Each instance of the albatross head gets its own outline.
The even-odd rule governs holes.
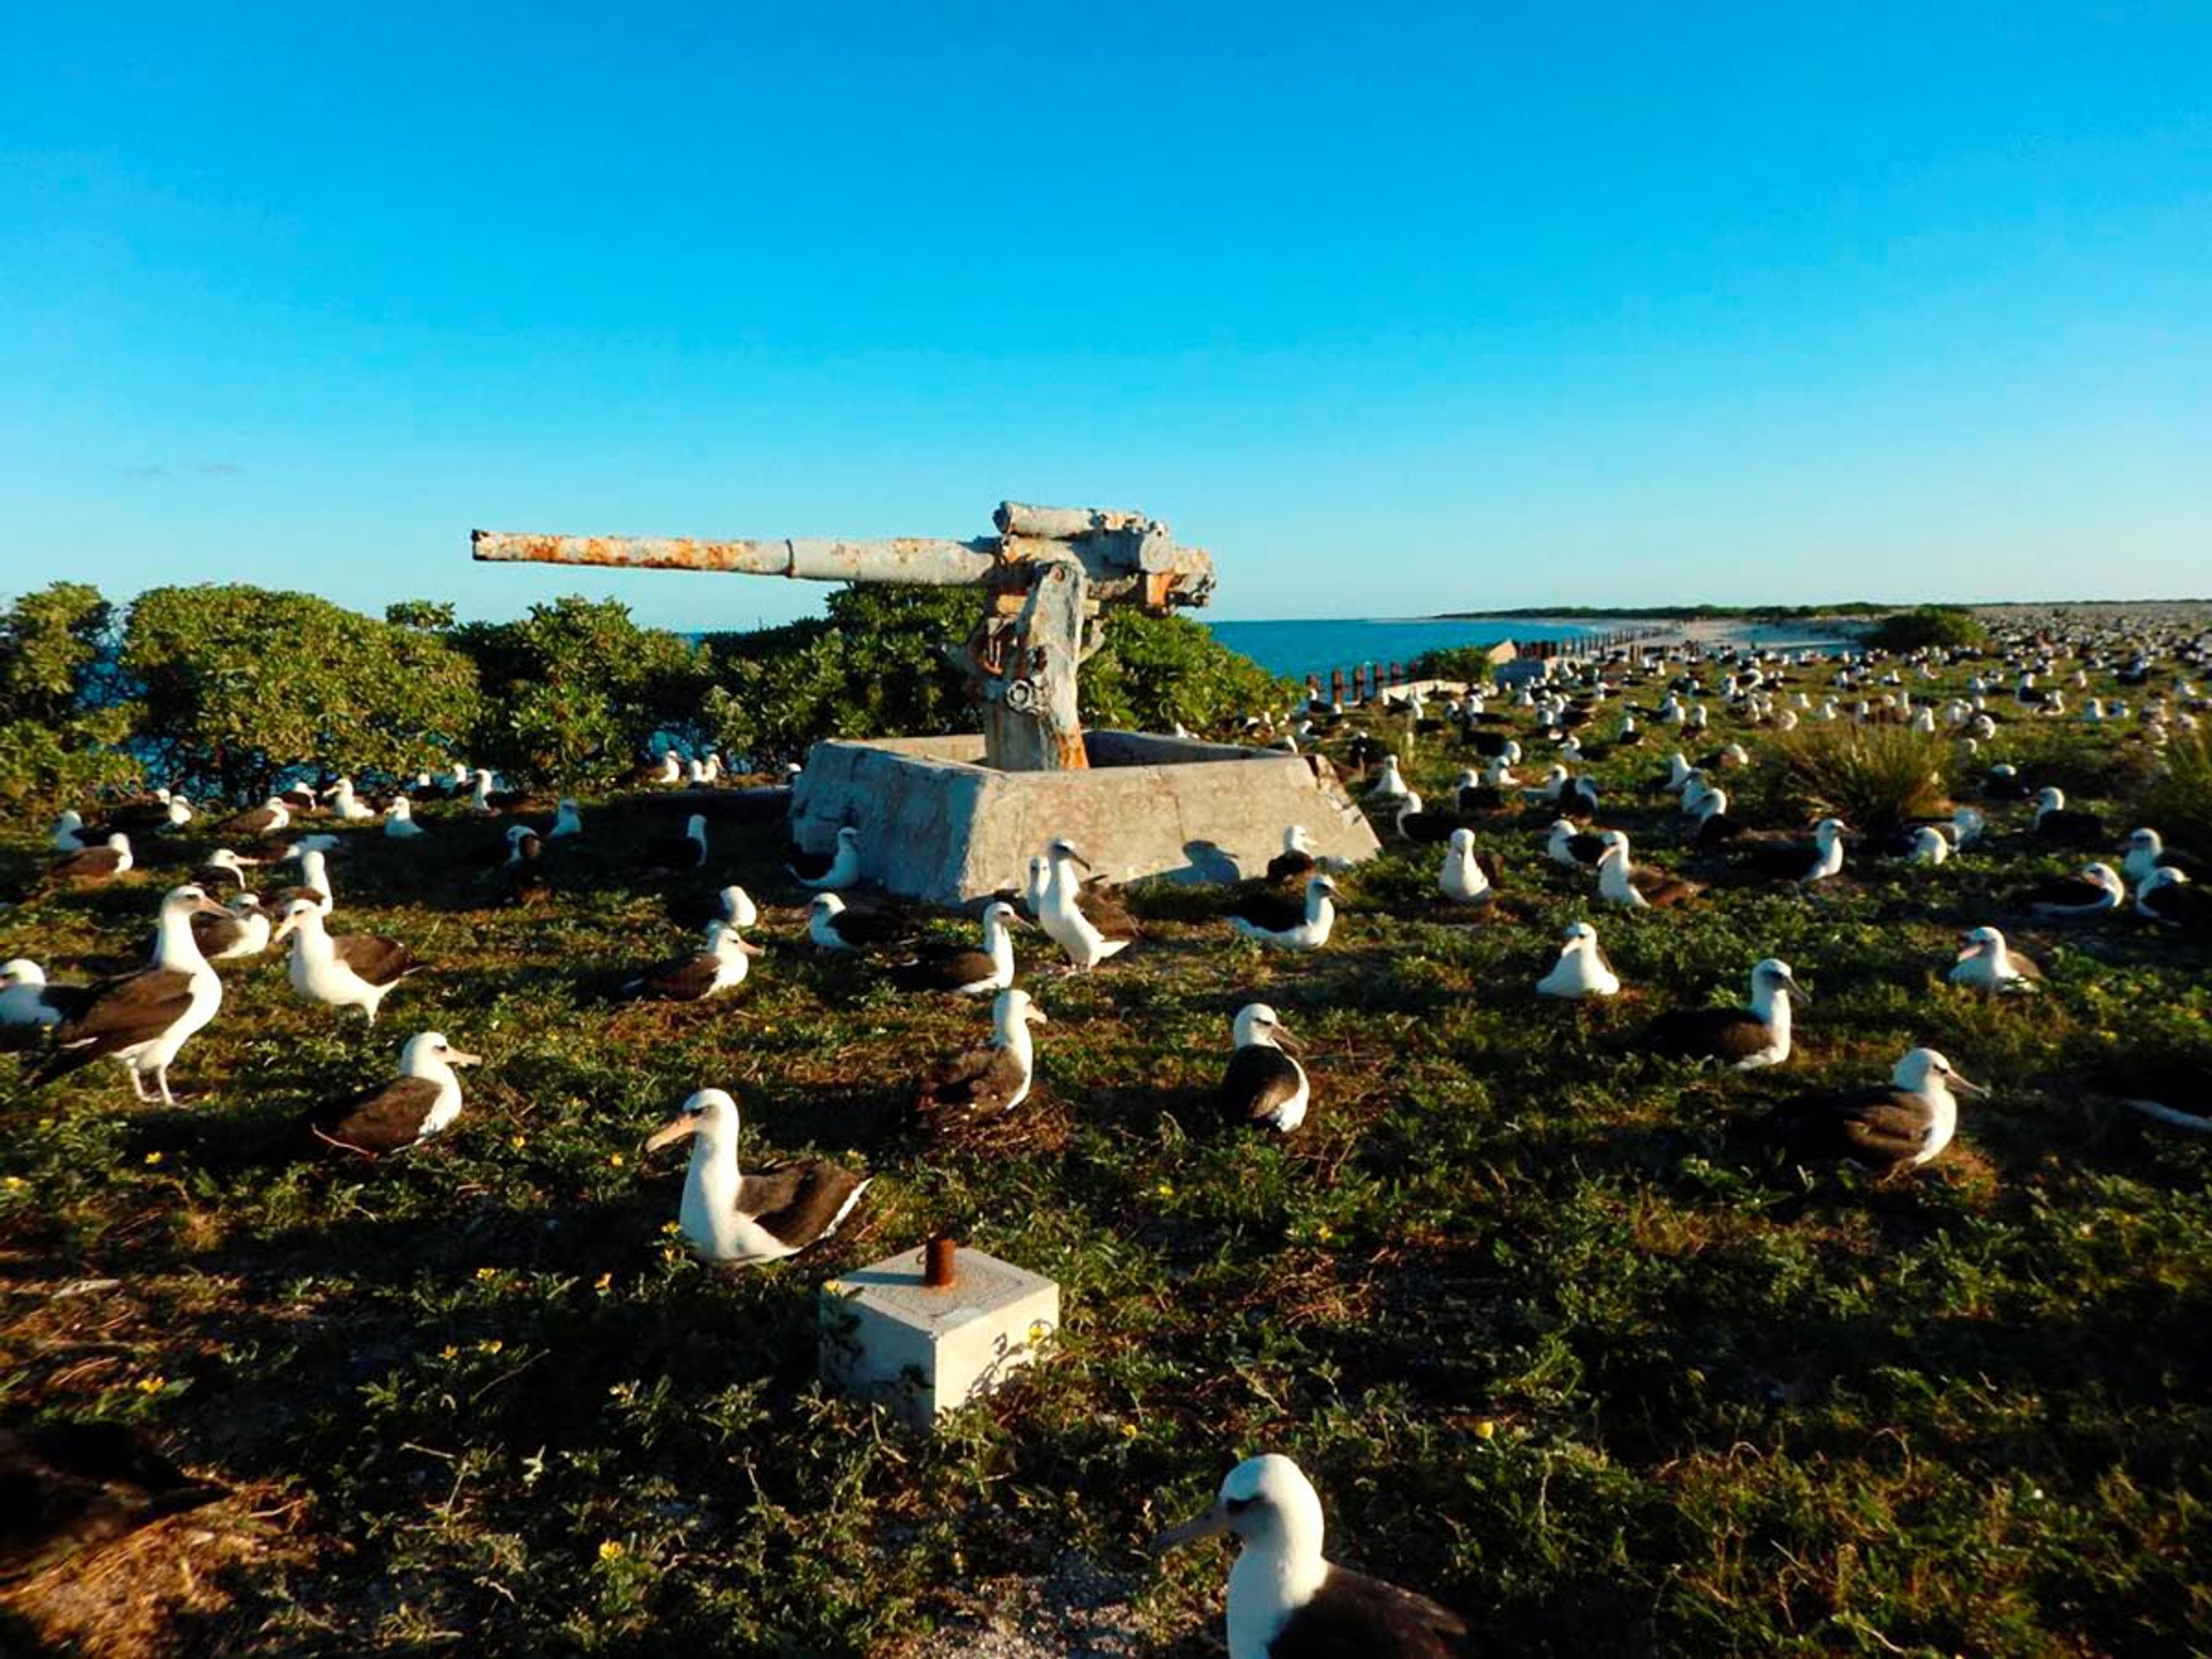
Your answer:
[[[0,965],[0,986],[9,988],[44,986],[46,982],[46,977],[40,963],[27,958],[15,958]]]
[[[1986,1095],[1988,1091],[1958,1074],[1945,1056],[1932,1048],[1917,1048],[1909,1051],[1897,1062],[1891,1077],[1892,1085],[1908,1093],[1925,1095],[1942,1089]]]
[[[1040,1024],[1050,1022],[1043,1009],[1036,1006],[1030,994],[1017,987],[1000,992],[994,1004],[994,1024],[1001,1042],[1008,1040],[1025,1024]]]
[[[734,1144],[739,1115],[734,1097],[720,1088],[706,1088],[695,1092],[682,1103],[678,1115],[655,1131],[646,1143],[647,1152],[658,1150],[687,1136],[699,1135],[710,1146]]]
[[[1159,1534],[1152,1546],[1157,1553],[1204,1537],[1232,1533],[1248,1547],[1279,1553],[1297,1560],[1317,1562],[1322,1553],[1324,1521],[1319,1498],[1310,1480],[1290,1458],[1270,1453],[1245,1461],[1229,1472],[1209,1510]]]
[[[1310,836],[1304,825],[1293,823],[1286,827],[1283,834],[1282,844],[1284,851],[1290,854],[1310,853]]]
[[[435,1079],[452,1067],[480,1065],[482,1056],[456,1048],[441,1032],[426,1031],[411,1037],[401,1048],[400,1072],[408,1077]]]
[[[2004,937],[2000,929],[1987,926],[1979,926],[1961,935],[1960,946],[1955,959],[1960,963],[1986,953],[1992,956],[2001,956],[2006,949]]]
[[[1255,1003],[1243,1007],[1234,1018],[1232,1034],[1233,1046],[1241,1048],[1256,1044],[1278,1047],[1295,1051],[1298,1045],[1281,1023],[1274,1010],[1268,1005]]]
[[[322,914],[320,907],[312,899],[295,899],[285,907],[271,935],[270,943],[272,947],[296,932],[312,931],[320,927]]]
[[[1562,957],[1580,952],[1595,951],[1598,942],[1595,928],[1588,922],[1575,922],[1565,930],[1560,954]]]
[[[1790,995],[1802,1002],[1810,1002],[1810,994],[1796,980],[1790,964],[1779,959],[1771,957],[1760,961],[1751,972],[1752,988],[1754,1000],[1763,994],[1768,996]]]

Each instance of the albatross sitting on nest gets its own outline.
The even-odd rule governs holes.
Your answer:
[[[763,954],[762,948],[744,939],[735,926],[723,922],[709,929],[703,949],[661,965],[628,982],[623,990],[643,1000],[683,1002],[700,1002],[742,984],[747,977],[750,960]]]
[[[1244,1006],[1235,1017],[1232,1027],[1233,1054],[1220,1088],[1219,1103],[1224,1118],[1232,1126],[1270,1127],[1285,1133],[1297,1130],[1307,1114],[1310,1095],[1309,1081],[1301,1064],[1285,1049],[1297,1045],[1271,1006],[1256,1003]]]
[[[454,1067],[480,1064],[480,1056],[455,1048],[441,1033],[428,1030],[411,1037],[402,1048],[398,1077],[380,1087],[316,1109],[305,1121],[310,1133],[325,1142],[371,1157],[405,1151],[443,1132],[458,1118],[462,1108],[462,1091]]]
[[[2034,990],[2044,974],[2035,961],[2011,948],[1999,928],[1982,925],[1963,934],[1954,963],[1945,976],[1950,984],[1983,992],[2011,993]]]
[[[1249,1459],[1231,1470],[1208,1510],[1158,1535],[1152,1547],[1156,1554],[1209,1535],[1233,1534],[1242,1546],[1227,1582],[1226,1635],[1230,1659],[1448,1659],[1471,1652],[1469,1627],[1462,1619],[1434,1601],[1384,1582],[1333,1565],[1323,1557],[1324,1519],[1318,1495],[1302,1471],[1287,1457],[1272,1454]]]
[[[1621,988],[1621,981],[1601,948],[1595,930],[1587,922],[1577,922],[1567,927],[1555,966],[1534,986],[1539,994],[1573,1000],[1617,995]]]
[[[1731,1069],[1741,1071],[1781,1064],[1788,1059],[1792,1043],[1790,996],[1810,1000],[1786,963],[1770,957],[1757,963],[1751,972],[1748,1007],[1677,1009],[1656,1020],[1644,1039],[1644,1046],[1653,1054],[1683,1059],[1717,1060]]]
[[[1242,937],[1276,948],[1299,951],[1318,950],[1326,945],[1334,925],[1336,884],[1324,874],[1310,878],[1302,899],[1271,891],[1247,894],[1232,902],[1227,914],[1231,925]]]
[[[994,1034],[990,1044],[937,1062],[925,1072],[917,1093],[916,1110],[927,1116],[962,1113],[973,1117],[1001,1115],[1019,1106],[1030,1091],[1034,1075],[1034,1054],[1028,1024],[1049,1022],[1024,990],[1012,988],[999,993],[993,1007]]]
[[[1012,986],[1017,967],[1010,927],[1024,925],[1012,904],[1000,899],[988,905],[981,915],[981,947],[931,940],[910,960],[893,969],[893,981],[904,989],[919,992],[946,992],[965,996],[977,996],[1001,992]]]
[[[694,1250],[711,1261],[753,1266],[788,1257],[832,1234],[854,1208],[870,1182],[826,1159],[809,1158],[775,1164],[750,1176],[740,1172],[737,1153],[740,1117],[734,1098],[724,1090],[708,1087],[686,1099],[677,1116],[648,1138],[647,1150],[658,1150],[689,1135],[695,1139],[678,1212],[678,1225]]]
[[[1780,1144],[1799,1158],[1832,1159],[1880,1172],[1917,1167],[1932,1160],[1949,1145],[1957,1127],[1957,1104],[1951,1091],[1987,1092],[1958,1073],[1942,1054],[1930,1048],[1915,1048],[1898,1060],[1888,1084],[1831,1094],[1808,1096],[1784,1103],[1751,1127],[1762,1138]]]

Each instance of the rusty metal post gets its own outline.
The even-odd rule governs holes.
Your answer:
[[[926,1243],[923,1285],[932,1289],[948,1289],[957,1279],[957,1242],[949,1236],[936,1235]]]
[[[1346,701],[1346,689],[1345,671],[1340,667],[1331,670],[1330,684],[1332,701],[1340,706]]]

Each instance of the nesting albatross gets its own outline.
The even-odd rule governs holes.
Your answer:
[[[826,1159],[809,1158],[777,1164],[750,1175],[740,1172],[737,1153],[740,1115],[734,1098],[722,1089],[698,1090],[684,1103],[678,1116],[655,1132],[646,1143],[651,1152],[688,1136],[696,1137],[678,1216],[681,1231],[696,1252],[712,1261],[750,1266],[784,1259],[831,1235],[850,1212],[871,1182]]]
[[[1242,1546],[1228,1577],[1226,1620],[1229,1659],[1449,1659],[1471,1651],[1469,1627],[1460,1617],[1430,1600],[1380,1580],[1335,1566],[1323,1557],[1324,1520],[1319,1497],[1302,1470],[1288,1457],[1272,1454],[1245,1460],[1229,1473],[1208,1510],[1158,1535],[1152,1547],[1158,1553],[1215,1534],[1234,1534]]]
[[[305,1121],[309,1133],[324,1142],[371,1157],[406,1151],[443,1132],[458,1118],[462,1108],[462,1091],[454,1067],[480,1064],[481,1056],[455,1048],[441,1033],[427,1030],[410,1038],[402,1048],[398,1078],[375,1089],[318,1108]]]

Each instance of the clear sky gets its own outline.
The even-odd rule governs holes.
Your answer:
[[[495,617],[561,591],[616,592],[654,623],[741,627],[811,610],[822,590],[766,580],[471,566],[469,528],[734,535],[982,533],[999,499],[1145,507],[1217,554],[1224,617],[1375,615],[1525,604],[2203,594],[2212,591],[2212,9],[2202,5],[1529,7],[546,5],[19,6],[0,46],[0,575],[11,590],[68,574],[125,594],[156,581],[230,579],[303,586],[363,607],[424,594]]]

